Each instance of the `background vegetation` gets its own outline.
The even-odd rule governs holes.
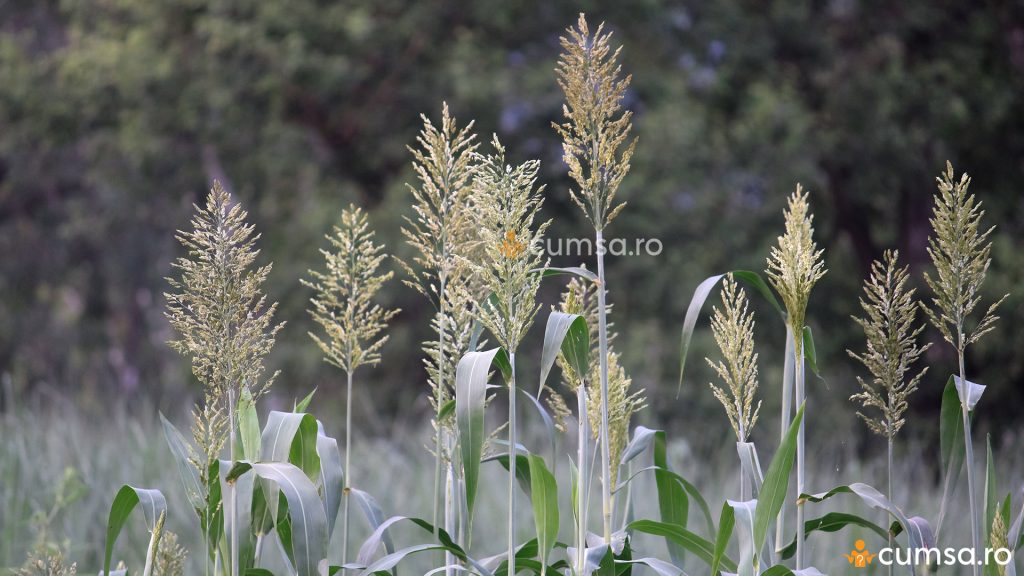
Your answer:
[[[897,247],[919,285],[935,178],[947,159],[974,176],[973,192],[986,204],[986,222],[997,225],[985,302],[1010,291],[997,332],[968,352],[971,379],[988,385],[976,439],[990,429],[1015,431],[992,439],[1000,450],[1021,449],[1019,412],[1024,401],[1024,296],[1018,288],[1024,275],[1024,194],[1024,6],[1008,2],[725,2],[543,3],[369,0],[311,1],[96,0],[89,2],[0,0],[0,409],[82,414],[78,427],[64,416],[48,420],[74,438],[93,430],[99,439],[124,435],[95,421],[123,412],[152,414],[151,404],[179,417],[201,392],[184,361],[165,345],[173,336],[162,313],[171,261],[181,253],[173,238],[216,177],[244,202],[262,238],[261,262],[276,262],[266,289],[286,324],[267,366],[283,372],[268,403],[282,407],[318,386],[316,412],[330,415],[342,396],[343,376],[323,362],[305,333],[314,327],[305,311],[311,292],[297,281],[318,263],[324,235],[348,203],[363,205],[387,249],[407,257],[398,229],[409,210],[410,155],[405,148],[420,127],[419,112],[437,120],[444,99],[460,119],[476,118],[480,134],[499,133],[515,163],[539,156],[552,237],[588,237],[589,225],[570,204],[560,142],[549,125],[560,118],[561,95],[553,74],[559,35],[580,9],[614,29],[633,80],[624,105],[635,112],[636,156],[620,194],[631,207],[605,231],[608,237],[660,239],[661,255],[608,258],[607,267],[622,363],[650,400],[639,419],[680,433],[700,455],[729,430],[706,386],[710,372],[691,358],[686,384],[677,399],[678,332],[692,289],[703,277],[735,267],[759,270],[780,228],[785,197],[797,180],[808,188],[829,270],[812,297],[809,315],[825,380],[808,379],[810,448],[835,465],[881,447],[856,420],[847,398],[858,389],[845,348],[858,349],[863,335],[854,322],[861,280],[885,247]],[[400,308],[380,367],[366,371],[354,416],[362,436],[402,438],[412,452],[429,436],[419,429],[430,409],[418,342],[426,336],[430,309],[412,290],[392,281],[382,297]],[[930,451],[942,386],[957,361],[947,346],[935,346],[925,354],[931,369],[911,402],[906,435]],[[778,386],[782,323],[764,308],[757,329],[766,387]],[[102,476],[74,463],[101,503],[121,476]],[[4,535],[25,529],[39,502],[2,515]],[[713,349],[710,332],[702,327],[695,337],[695,359]],[[24,474],[24,459],[3,457],[0,474]],[[144,437],[153,427],[125,416],[124,428]],[[3,442],[13,455],[16,425],[4,423]],[[0,564],[18,562],[25,542],[18,541]],[[765,393],[765,414],[777,414],[776,394]],[[554,304],[558,288],[546,286],[541,299]],[[143,451],[165,451],[156,435]],[[552,264],[575,265],[578,259],[561,257]]]

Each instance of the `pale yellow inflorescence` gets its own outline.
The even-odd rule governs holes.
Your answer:
[[[327,237],[332,249],[322,249],[326,267],[324,271],[309,270],[311,280],[303,280],[303,284],[316,290],[311,300],[310,314],[324,332],[320,335],[310,332],[310,337],[317,343],[328,362],[350,374],[360,366],[377,364],[380,359],[379,351],[389,336],[380,334],[399,310],[384,308],[373,302],[377,292],[393,276],[393,272],[379,273],[379,267],[388,256],[383,252],[384,247],[373,242],[374,234],[364,213],[359,207],[351,206],[342,212],[340,222]]]
[[[862,363],[871,375],[870,381],[858,376],[861,392],[851,396],[851,400],[860,403],[864,408],[875,410],[877,414],[858,413],[872,431],[890,439],[896,436],[905,422],[903,415],[908,406],[908,398],[917,388],[919,382],[927,370],[927,366],[910,377],[911,367],[931,345],[918,346],[917,339],[925,326],[915,325],[917,308],[913,289],[907,286],[909,275],[907,266],[899,267],[897,251],[886,251],[882,260],[873,262],[870,275],[864,284],[864,296],[859,302],[866,316],[853,318],[863,328],[866,339],[866,350],[860,354],[847,350],[850,356]]]
[[[967,320],[981,300],[981,288],[990,264],[991,243],[988,239],[995,227],[980,232],[980,222],[984,213],[980,204],[968,190],[971,181],[966,172],[956,181],[952,165],[948,161],[945,172],[937,179],[938,187],[931,222],[933,232],[929,239],[928,251],[936,271],[935,277],[925,272],[926,282],[934,294],[932,307],[922,306],[931,324],[943,335],[944,339],[962,353],[966,346],[976,342],[985,334],[993,329],[998,317],[994,312],[1006,295],[991,305],[973,328],[968,327]]]
[[[772,247],[768,262],[767,274],[773,287],[779,294],[787,311],[787,322],[792,329],[798,353],[802,348],[802,340],[801,333],[804,327],[807,306],[812,288],[826,273],[822,259],[823,251],[818,249],[813,239],[813,217],[809,212],[808,197],[807,192],[798,184],[795,192],[789,197],[785,217],[785,234],[779,237],[777,246]]]
[[[621,48],[612,50],[610,43],[611,33],[606,33],[602,23],[592,36],[584,15],[580,14],[576,28],[568,28],[561,40],[563,51],[556,67],[558,82],[567,99],[562,109],[567,121],[553,126],[563,140],[563,158],[569,168],[569,174],[580,189],[571,191],[572,200],[581,208],[598,232],[612,221],[625,204],[614,202],[621,181],[629,171],[636,140],[629,137],[631,129],[631,112],[621,110],[621,104],[631,76],[622,77],[619,59]]]
[[[724,385],[709,384],[715,396],[722,404],[739,442],[746,442],[758,418],[761,402],[754,403],[758,386],[757,354],[754,348],[754,314],[749,309],[747,296],[730,274],[724,280],[721,294],[722,308],[715,307],[711,322],[712,333],[723,358],[716,362],[706,357],[707,363],[712,367]]]
[[[542,276],[536,270],[547,265],[540,247],[544,233],[551,221],[536,223],[541,205],[543,188],[536,185],[539,161],[531,160],[517,166],[507,165],[505,157],[505,150],[495,136],[493,142],[494,154],[479,157],[480,167],[476,175],[472,207],[475,225],[480,239],[480,260],[474,265],[482,286],[490,295],[476,309],[476,317],[506,351],[513,354],[525,335],[540,307],[536,295]],[[524,249],[509,250],[510,241],[521,245]]]

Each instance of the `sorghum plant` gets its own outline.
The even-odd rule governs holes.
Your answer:
[[[804,337],[806,310],[811,290],[826,272],[822,260],[823,251],[818,249],[813,239],[812,216],[809,212],[806,192],[799,184],[794,193],[790,196],[785,214],[785,233],[778,238],[778,245],[772,248],[768,261],[767,274],[770,282],[783,301],[787,314],[787,328],[791,336],[794,350],[795,366],[793,399],[795,406],[803,406],[805,401]],[[805,424],[801,419],[797,440],[796,462],[798,495],[805,492]],[[796,551],[796,569],[804,568],[803,538],[798,537]],[[804,507],[798,503],[796,513],[798,535],[804,525]],[[781,424],[784,434],[788,423],[783,420]]]
[[[514,167],[506,163],[505,150],[495,136],[493,142],[494,154],[479,158],[480,168],[476,176],[473,203],[475,228],[479,231],[483,261],[475,267],[482,285],[492,295],[477,307],[476,317],[507,353],[511,371],[509,379],[508,450],[509,458],[508,533],[508,574],[515,574],[516,454],[517,435],[515,354],[518,347],[540,308],[536,295],[542,276],[534,271],[547,264],[538,248],[550,221],[536,223],[541,204],[543,188],[536,185],[539,162],[534,159]]]
[[[553,125],[563,140],[563,158],[578,189],[570,190],[571,198],[583,211],[594,227],[597,251],[598,297],[598,315],[601,406],[599,427],[602,463],[602,495],[604,539],[610,542],[612,530],[612,470],[609,422],[609,372],[606,298],[607,288],[604,269],[604,229],[626,205],[615,201],[619,186],[630,168],[630,163],[636,140],[630,138],[632,112],[621,110],[621,102],[632,77],[621,77],[621,67],[618,63],[621,48],[613,50],[610,43],[611,34],[605,32],[602,23],[592,35],[585,18],[581,13],[576,28],[569,28],[561,41],[563,51],[556,69],[559,84],[567,99],[562,109],[567,122]]]
[[[975,385],[966,380],[965,353],[967,348],[993,329],[998,318],[995,314],[996,309],[1006,296],[992,304],[976,322],[969,323],[970,317],[981,300],[980,291],[990,264],[991,243],[988,239],[994,227],[981,232],[981,219],[984,213],[979,202],[968,191],[970,179],[966,173],[956,180],[952,165],[947,161],[945,172],[938,178],[938,192],[935,196],[928,251],[935,269],[935,276],[925,273],[925,281],[934,294],[931,307],[921,304],[930,322],[956,351],[959,371],[959,387],[964,433],[972,543],[976,552],[980,547],[979,518],[976,507],[975,482],[973,467],[973,450],[970,427],[970,413],[973,409],[971,390]],[[973,574],[978,575],[979,568],[974,565]]]
[[[863,328],[866,339],[866,349],[863,353],[847,352],[851,357],[861,362],[871,375],[870,381],[857,376],[862,391],[849,398],[873,413],[857,412],[871,431],[887,439],[887,493],[889,501],[893,501],[893,450],[895,438],[905,423],[904,414],[908,406],[908,397],[917,390],[918,384],[927,371],[927,366],[911,376],[911,367],[931,345],[918,346],[917,339],[925,326],[915,324],[918,305],[914,298],[914,289],[907,287],[909,275],[907,266],[899,267],[897,251],[885,251],[882,260],[872,262],[870,277],[864,282],[864,297],[859,301],[865,316],[853,318]],[[894,537],[890,534],[890,547]]]
[[[383,308],[374,302],[375,295],[385,283],[393,277],[393,272],[379,273],[380,264],[388,257],[383,252],[384,246],[373,243],[374,232],[370,229],[366,214],[358,207],[351,206],[342,212],[340,224],[326,237],[331,246],[331,250],[321,249],[327,267],[325,271],[309,271],[312,280],[304,280],[303,284],[315,290],[316,294],[311,300],[310,314],[323,330],[323,336],[310,333],[311,338],[318,344],[327,362],[341,369],[346,375],[346,390],[344,490],[342,530],[342,566],[347,562],[349,506],[353,472],[351,466],[351,428],[353,373],[362,365],[376,366],[380,359],[380,350],[389,336],[380,334],[399,310]]]

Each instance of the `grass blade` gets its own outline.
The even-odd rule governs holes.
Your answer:
[[[109,576],[111,559],[114,545],[128,518],[137,505],[141,506],[148,529],[153,531],[161,514],[166,513],[167,507],[165,496],[158,490],[137,488],[125,484],[115,496],[110,509],[107,526],[103,574]]]
[[[791,424],[784,440],[775,454],[764,477],[755,512],[753,536],[755,550],[761,550],[764,545],[770,525],[774,522],[784,503],[789,484],[789,479],[795,456],[797,436],[804,413],[805,406],[802,405],[798,410]]]
[[[530,455],[531,500],[533,508],[539,551],[538,555],[542,564],[546,566],[548,561],[548,556],[554,545],[557,538],[559,527],[558,489],[556,479],[546,466],[543,459],[536,455]]]
[[[665,435],[662,430],[654,435],[653,452],[653,459],[655,467],[655,479],[661,522],[685,528],[687,524],[689,507],[688,499],[682,485],[676,481],[668,466]],[[665,536],[671,561],[678,565],[682,565],[685,547],[669,536]]]
[[[552,368],[561,352],[576,374],[588,374],[590,345],[589,336],[589,331],[585,318],[577,314],[569,314],[552,310],[546,323],[542,352],[539,384],[537,397],[539,398]]]
[[[638,520],[627,525],[627,530],[645,533],[663,537],[684,549],[692,553],[710,566],[714,562],[715,554],[715,545],[707,540],[679,525],[649,520]],[[737,568],[735,562],[723,555],[720,559],[721,565],[728,571],[735,572]]]
[[[466,534],[470,533],[473,523],[480,468],[485,439],[485,411],[487,379],[494,359],[500,348],[496,348],[483,352],[469,352],[459,361],[456,371],[456,417],[465,483],[467,518]]]
[[[714,550],[714,554],[712,559],[710,572],[711,576],[718,576],[722,560],[725,555],[727,547],[731,539],[735,523],[735,513],[733,508],[728,502],[724,503],[720,514],[718,530],[715,541]]]
[[[166,441],[171,451],[177,466],[187,498],[192,506],[201,517],[202,515],[206,492],[201,483],[199,472],[190,460],[188,444],[180,432],[160,413],[159,415]]]

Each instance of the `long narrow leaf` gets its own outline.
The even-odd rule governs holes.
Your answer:
[[[774,522],[784,503],[788,489],[790,475],[795,457],[797,436],[804,413],[805,406],[802,405],[798,410],[784,440],[775,454],[765,475],[764,481],[758,498],[754,521],[754,530],[753,534],[755,550],[761,550],[764,545],[770,525]]]
[[[103,574],[110,576],[110,565],[114,545],[128,518],[137,505],[141,506],[147,526],[150,531],[154,530],[159,516],[167,510],[166,498],[159,490],[136,488],[125,484],[118,492],[113,501],[110,510],[107,524]]]
[[[698,557],[710,566],[714,562],[715,554],[715,546],[709,541],[678,525],[648,520],[638,520],[627,525],[627,530],[645,533],[666,538]],[[736,571],[737,567],[736,563],[726,556],[722,556],[720,560],[721,566],[730,571]]]
[[[559,526],[558,489],[556,480],[553,474],[549,471],[541,457],[530,454],[531,500],[533,508],[539,552],[539,560],[546,565],[548,561],[548,556],[553,547],[558,534]]]
[[[467,532],[471,529],[474,517],[480,465],[485,439],[485,425],[484,421],[487,379],[493,361],[500,348],[495,348],[484,352],[469,352],[458,363],[456,373],[456,417],[465,483],[467,511]]]

